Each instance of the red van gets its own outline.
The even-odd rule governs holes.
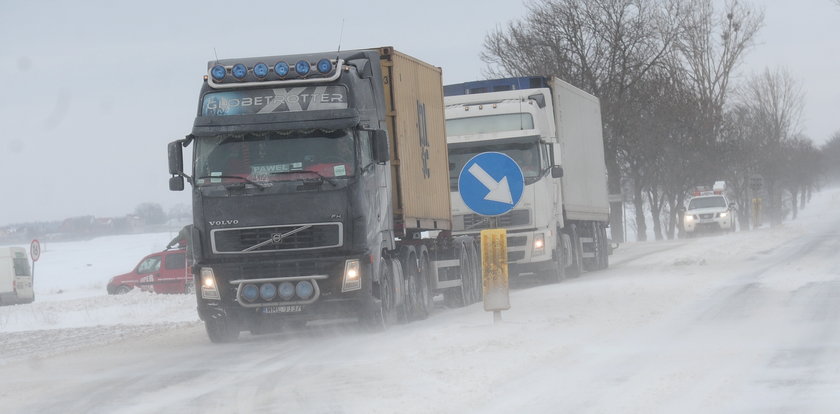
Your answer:
[[[124,294],[137,287],[143,290],[158,293],[194,293],[194,279],[187,262],[186,249],[176,249],[174,250],[166,250],[145,256],[131,272],[113,277],[108,281],[107,290],[108,294]]]

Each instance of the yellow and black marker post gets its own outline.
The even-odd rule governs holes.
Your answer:
[[[510,309],[509,292],[509,279],[507,259],[506,229],[490,229],[481,231],[482,281],[483,279],[484,307],[485,311],[494,311],[494,323],[501,322],[501,311]]]

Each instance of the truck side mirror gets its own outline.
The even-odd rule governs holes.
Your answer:
[[[174,176],[170,177],[169,182],[169,187],[171,191],[183,191],[184,189],[184,177],[179,175],[180,176]]]
[[[389,152],[387,131],[383,130],[374,130],[372,134],[373,140],[374,161],[378,163],[383,164],[390,160],[390,156]]]
[[[555,165],[551,167],[551,174],[552,178],[559,178],[563,177],[564,173],[564,171],[562,167],[557,165]]]
[[[169,172],[172,175],[179,175],[183,174],[183,163],[182,140],[171,142],[168,145],[168,150]]]

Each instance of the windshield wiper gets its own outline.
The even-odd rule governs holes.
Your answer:
[[[262,191],[266,188],[266,186],[251,180],[245,177],[232,175],[215,175],[211,176],[202,176],[197,179],[207,179],[205,178],[214,179],[212,178],[238,179],[257,187]]]
[[[269,173],[272,175],[282,175],[295,174],[306,173],[313,174],[320,178],[316,179],[317,180],[320,185],[325,181],[332,185],[334,188],[338,184],[332,179],[321,174],[316,171],[310,170],[298,170],[296,171],[277,171]],[[305,182],[310,181],[309,179],[300,179]]]

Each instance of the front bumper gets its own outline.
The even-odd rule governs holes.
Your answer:
[[[694,232],[727,230],[731,229],[732,226],[731,215],[724,218],[700,219],[684,219],[684,228],[686,232],[690,233]]]
[[[374,302],[372,294],[372,268],[366,255],[356,255],[348,257],[327,257],[314,259],[266,261],[262,263],[245,262],[235,263],[204,264],[196,267],[199,272],[201,267],[211,267],[215,276],[215,280],[219,295],[219,299],[207,299],[203,297],[201,288],[196,289],[199,317],[203,320],[222,317],[233,319],[248,324],[253,321],[264,319],[305,320],[346,318],[359,316],[359,312],[367,311]],[[363,259],[362,264],[362,278],[361,289],[342,293],[342,284],[346,259]],[[314,286],[313,296],[309,298],[282,299],[279,293],[279,285],[286,282],[293,284],[301,281],[310,281]],[[261,288],[265,284],[272,284],[278,288],[277,296],[267,300],[261,296],[255,300],[247,301],[239,290],[250,283]]]

